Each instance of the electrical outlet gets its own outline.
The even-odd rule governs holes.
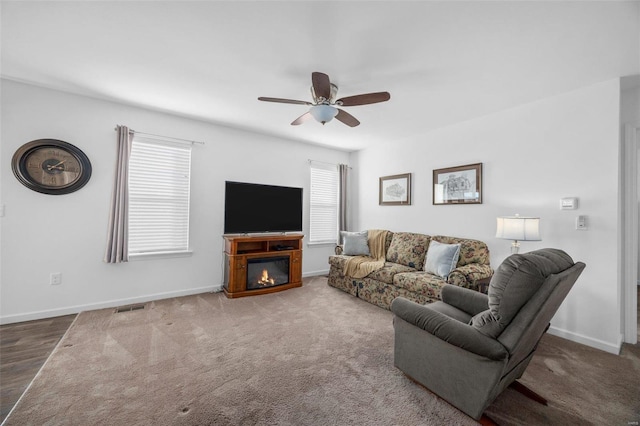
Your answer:
[[[60,285],[62,280],[62,274],[59,272],[55,272],[57,273],[51,273],[50,276],[50,285]]]

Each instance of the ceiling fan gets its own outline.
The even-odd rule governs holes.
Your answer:
[[[320,72],[313,72],[311,91],[313,102],[267,97],[259,97],[258,100],[262,101],[306,105],[311,105],[310,110],[293,121],[290,125],[299,125],[306,121],[312,117],[324,125],[325,123],[330,121],[334,118],[351,127],[359,126],[360,122],[355,117],[343,110],[335,107],[340,106],[345,107],[372,104],[386,101],[390,99],[390,94],[387,92],[380,92],[364,94],[335,99],[337,94],[338,88],[335,84],[331,83],[328,75]]]

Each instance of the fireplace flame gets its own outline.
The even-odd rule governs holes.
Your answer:
[[[276,284],[274,278],[270,278],[268,274],[268,270],[267,269],[263,269],[261,278],[258,282],[258,284],[265,286],[272,285]]]

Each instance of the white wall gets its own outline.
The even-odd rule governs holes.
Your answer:
[[[553,319],[551,332],[616,354],[621,344],[619,290],[617,281],[618,169],[620,85],[616,79],[425,134],[412,140],[391,141],[386,145],[368,149],[352,155],[355,188],[354,229],[378,228],[475,238],[486,242],[490,249],[493,268],[497,267],[510,253],[510,241],[495,239],[496,216],[516,214],[541,217],[542,242],[522,242],[521,252],[547,247],[562,248],[577,261],[586,262],[586,269]],[[431,201],[432,169],[483,162],[483,205],[434,206]],[[413,204],[409,206],[378,206],[378,177],[408,172],[413,173]],[[563,197],[579,197],[579,210],[560,211],[559,200]],[[575,231],[574,222],[577,215],[587,215],[588,231]]]
[[[309,176],[307,159],[346,164],[349,155],[345,152],[283,140],[137,108],[45,89],[2,79],[1,179],[2,183],[2,204],[6,204],[6,215],[1,220],[0,320],[5,323],[65,314],[82,310],[212,290],[222,285],[223,218],[224,180],[230,180],[303,187],[305,195],[305,212],[308,212]],[[105,247],[109,201],[114,173],[116,124],[123,124],[139,131],[204,141],[206,145],[194,145],[192,157],[191,257],[156,260],[133,261],[126,264],[105,264],[102,260]],[[16,149],[26,142],[42,138],[62,139],[80,147],[90,158],[93,168],[91,180],[84,188],[72,194],[57,196],[36,193],[21,185],[12,175],[10,160]],[[311,275],[328,271],[327,259],[334,249],[329,246],[305,247],[303,258],[303,275]],[[62,272],[62,286],[49,286],[50,272]],[[308,235],[308,217],[304,216],[304,232]]]

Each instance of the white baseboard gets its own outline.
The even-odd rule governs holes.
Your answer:
[[[84,311],[108,308],[137,303],[142,303],[151,301],[191,295],[209,292],[218,292],[222,291],[222,285],[210,286],[148,295],[130,298],[114,300],[90,304],[73,306],[49,310],[39,311],[0,317],[0,324],[8,324],[54,317],[78,313]]]
[[[329,269],[325,269],[327,270],[314,271],[303,273],[302,276],[303,278],[315,276],[319,276],[328,275],[329,273]]]
[[[622,334],[619,335],[617,344],[614,344],[582,335],[562,329],[551,326],[548,331],[549,334],[560,337],[604,351],[612,354],[619,355],[623,340]]]

